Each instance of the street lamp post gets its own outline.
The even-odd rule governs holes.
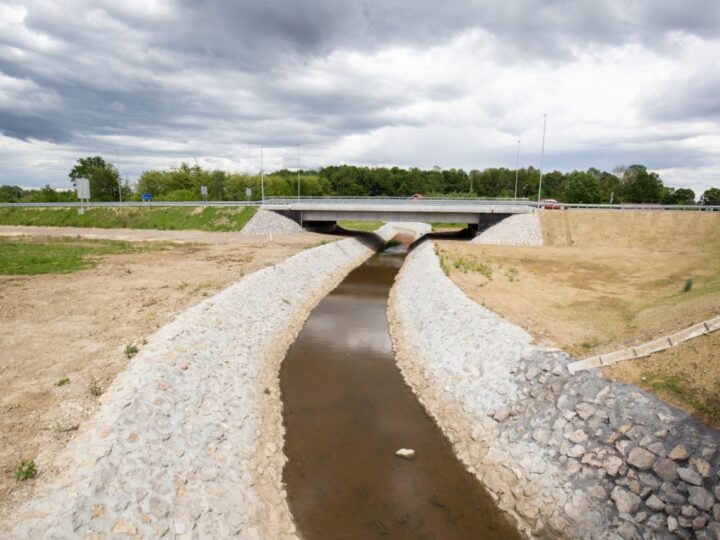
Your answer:
[[[119,195],[119,201],[121,204],[122,200],[122,184],[120,172],[120,163],[118,150],[116,148],[116,160],[117,164]]]
[[[261,181],[261,202],[264,203],[264,172],[263,151],[263,147],[262,143],[260,147],[261,167],[260,173]]]
[[[544,159],[545,137],[546,133],[546,126],[547,114],[544,114],[543,129],[543,133],[541,151],[540,176],[539,180],[538,195],[538,208],[541,199],[542,179],[543,175]]]
[[[298,163],[297,177],[298,199],[300,199],[301,193],[300,172],[300,146],[298,142],[296,145],[297,149],[298,161]]]
[[[520,146],[520,140],[518,140],[517,143],[517,147],[516,168],[515,183],[514,198],[517,199],[518,185],[519,166]]]

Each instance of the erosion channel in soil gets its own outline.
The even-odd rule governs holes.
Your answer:
[[[290,507],[299,530],[305,539],[363,539],[380,537],[421,539],[519,538],[482,486],[463,467],[453,454],[450,445],[401,377],[394,360],[386,315],[388,293],[407,250],[402,244],[378,253],[353,272],[315,308],[283,362],[281,380],[288,461],[284,470]],[[399,448],[413,448],[416,452],[415,460],[405,460],[394,455]]]

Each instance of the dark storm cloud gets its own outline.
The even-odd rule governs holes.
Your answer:
[[[60,143],[65,142],[71,139],[71,135],[62,123],[53,118],[49,118],[38,115],[28,115],[0,109],[0,125],[4,134],[11,137],[25,141],[32,139],[41,139],[56,143]]]
[[[273,0],[214,1],[180,0],[154,12],[123,3],[74,1],[62,4],[28,2],[24,25],[30,32],[48,37],[57,47],[42,47],[27,37],[0,36],[0,42],[27,51],[33,61],[14,61],[6,55],[0,62],[0,71],[13,77],[32,80],[41,87],[55,90],[64,102],[53,123],[65,127],[48,130],[47,122],[27,122],[20,130],[17,121],[0,125],[3,134],[49,140],[64,140],[70,133],[174,129],[177,117],[188,114],[208,118],[227,114],[221,100],[198,93],[192,78],[201,72],[220,79],[227,73],[246,73],[250,79],[245,81],[258,94],[258,105],[267,104],[266,112],[233,111],[239,122],[252,123],[254,116],[279,113],[329,118],[337,136],[349,131],[372,129],[383,123],[382,111],[397,105],[405,96],[360,88],[353,92],[332,89],[314,94],[276,84],[289,64],[296,65],[341,49],[367,51],[394,44],[415,48],[440,43],[469,28],[480,28],[497,36],[510,50],[522,50],[533,57],[550,59],[594,43],[655,39],[675,30],[704,36],[720,23],[720,4],[696,0],[680,3],[669,0],[622,2],[568,2],[564,0],[484,1],[462,1],[442,4],[428,0],[403,1],[299,0],[292,2]],[[180,88],[162,79],[185,74],[189,84]],[[363,111],[368,120],[332,121],[343,112],[358,119]],[[388,114],[390,126],[400,121]]]

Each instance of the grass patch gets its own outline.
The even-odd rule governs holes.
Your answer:
[[[137,346],[133,344],[128,344],[130,345],[127,345],[124,352],[125,356],[129,359],[135,356],[138,352],[138,348]]]
[[[95,379],[89,387],[89,391],[93,396],[98,397],[103,394],[103,390],[104,391],[102,387],[97,380],[96,381]]]
[[[449,277],[450,273],[450,268],[447,262],[447,259],[445,255],[444,251],[440,250],[436,244],[435,249],[435,253],[439,260],[440,266],[445,275]]]
[[[434,223],[430,223],[433,231],[436,231],[450,229],[463,229],[468,228],[468,224],[464,223],[455,223],[438,222]]]
[[[60,387],[66,385],[70,383],[70,379],[66,377],[59,380],[56,384],[56,386]]]
[[[514,282],[519,280],[519,273],[518,269],[513,267],[509,267],[506,272],[505,275],[510,282]]]
[[[683,292],[688,292],[692,289],[693,285],[693,278],[691,277],[687,279],[683,288]]]
[[[710,418],[716,423],[720,420],[720,384],[711,391],[693,386],[690,382],[681,376],[676,374],[668,375],[651,372],[644,372],[641,377],[641,386],[656,393],[672,398]]]
[[[30,479],[35,478],[37,474],[37,467],[33,460],[28,461],[22,460],[15,472],[15,476],[16,480],[20,481],[24,481]]]
[[[91,240],[63,238],[0,238],[0,274],[9,275],[34,275],[52,273],[70,273],[94,266],[99,258],[106,255],[153,251],[168,248],[162,244],[143,244],[118,241]]]
[[[33,226],[119,228],[173,230],[197,230],[221,232],[240,231],[254,215],[258,207],[136,207],[132,208],[92,208],[80,216],[76,208],[0,208],[0,225]]]
[[[453,260],[453,267],[465,273],[472,272],[478,272],[489,280],[492,280],[492,270],[488,265],[478,262],[470,258],[460,257]]]
[[[339,221],[338,224],[345,229],[352,230],[356,230],[360,231],[371,232],[377,229],[383,225],[383,222],[377,221]]]

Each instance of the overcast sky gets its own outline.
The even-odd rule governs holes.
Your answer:
[[[312,167],[337,164],[462,167],[467,170],[495,166],[515,167],[517,139],[521,139],[521,166],[539,166],[543,115],[547,113],[546,167],[567,170],[641,163],[660,173],[667,184],[701,190],[720,185],[720,2],[714,0],[457,0],[441,3],[434,0],[63,0],[0,0],[0,184],[70,186],[67,174],[77,157],[99,154],[120,165],[122,176],[135,180],[142,171],[196,159],[205,167],[254,172],[260,169],[260,144],[265,146],[265,169]]]

